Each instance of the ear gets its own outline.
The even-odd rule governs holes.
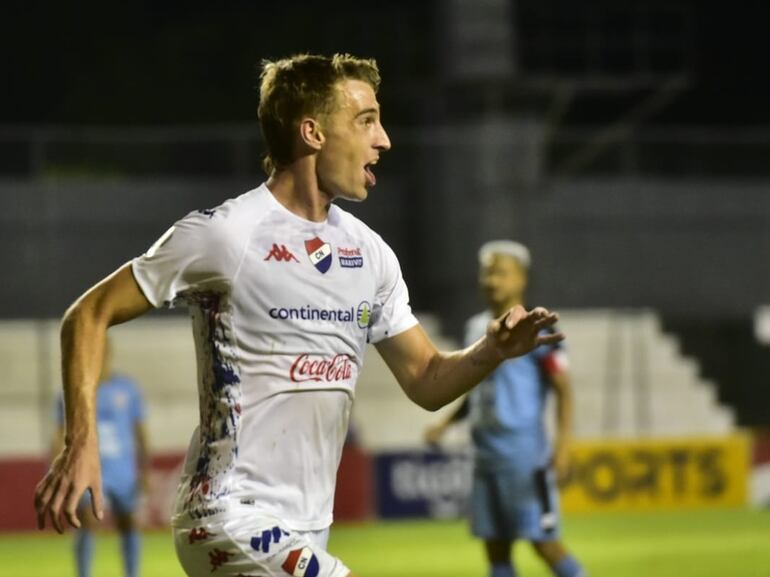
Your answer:
[[[307,117],[301,120],[299,128],[300,130],[300,137],[303,143],[312,149],[317,151],[321,149],[325,141],[320,124],[315,118]]]

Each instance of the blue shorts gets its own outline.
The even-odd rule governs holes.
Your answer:
[[[102,487],[106,505],[114,514],[123,515],[131,514],[137,509],[138,497],[138,486],[134,478],[128,482],[124,481],[112,480],[108,478],[104,478]],[[90,492],[86,491],[79,504],[80,507],[90,507],[91,501]]]
[[[517,470],[491,470],[475,469],[471,496],[471,527],[474,535],[485,540],[499,540],[512,541],[518,539],[539,542],[559,539],[560,525],[558,494],[553,471],[546,468],[538,468],[530,469],[525,467]]]

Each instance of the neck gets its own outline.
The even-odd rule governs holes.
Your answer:
[[[288,210],[300,217],[313,222],[322,222],[326,220],[332,199],[330,195],[320,189],[314,166],[311,166],[312,162],[306,157],[297,161],[288,167],[272,174],[266,184],[276,199]]]
[[[523,299],[520,295],[509,299],[501,303],[496,305],[490,304],[490,309],[492,312],[494,317],[498,318],[512,308],[517,305],[523,305]]]

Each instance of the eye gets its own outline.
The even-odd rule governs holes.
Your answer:
[[[368,116],[364,117],[364,124],[368,126],[373,125],[375,122],[375,118],[372,116]]]

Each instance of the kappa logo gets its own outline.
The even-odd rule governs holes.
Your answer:
[[[338,257],[341,268],[363,268],[363,257],[360,248],[338,248]]]
[[[209,552],[209,560],[212,568],[211,571],[213,573],[224,564],[230,561],[234,554],[228,551],[226,551],[216,548]]]
[[[287,247],[283,244],[279,245],[277,243],[273,243],[272,247],[268,254],[264,259],[266,261],[274,259],[280,262],[299,262],[295,255],[289,251]]]
[[[205,527],[198,527],[191,530],[188,537],[189,544],[193,544],[197,542],[204,541],[210,538],[215,536],[215,534],[208,532]]]
[[[286,561],[282,564],[282,568],[290,575],[294,577],[318,577],[320,570],[320,565],[317,557],[309,547],[303,547],[305,548],[292,550],[288,555]]]
[[[305,241],[305,247],[310,260],[317,270],[325,274],[331,266],[332,262],[332,252],[331,245],[317,237]]]

